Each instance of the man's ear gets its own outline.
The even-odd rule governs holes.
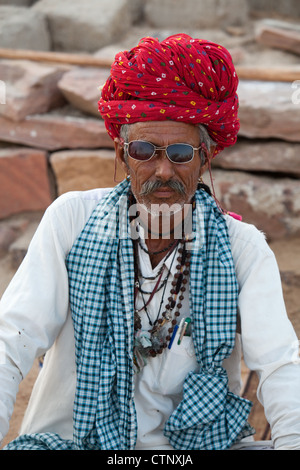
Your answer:
[[[129,169],[124,157],[124,149],[120,142],[120,141],[117,137],[114,141],[115,152],[116,156],[116,162],[122,166],[122,168],[126,175],[130,174],[129,173]]]
[[[203,176],[203,175],[206,171],[209,165],[209,160],[205,160],[207,161],[200,167],[199,176],[199,178]]]
[[[210,148],[209,154],[208,157],[211,162],[212,157],[213,158],[215,151],[215,150],[217,146],[218,145],[212,145]]]
[[[209,152],[208,149],[205,153],[205,160],[203,165],[201,166],[200,171],[199,177],[201,177],[206,171],[210,165],[211,163],[212,158],[214,154],[216,146],[214,145],[215,146],[211,146]]]

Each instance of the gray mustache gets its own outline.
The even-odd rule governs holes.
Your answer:
[[[148,181],[143,184],[141,189],[140,196],[147,196],[151,194],[153,192],[163,187],[164,188],[168,187],[177,192],[181,195],[185,195],[185,189],[184,185],[180,182],[175,180],[170,180],[166,182],[162,182],[162,181],[157,180],[155,181]]]

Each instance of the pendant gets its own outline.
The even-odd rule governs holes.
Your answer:
[[[166,314],[161,320],[156,323],[154,327],[150,330],[152,334],[153,334],[157,333],[160,329],[162,327],[166,324],[165,323],[169,322],[173,319],[172,318],[170,314]]]
[[[141,320],[138,310],[135,310],[134,313],[134,327],[135,331],[140,330],[141,328]]]
[[[146,359],[137,348],[134,348],[133,361],[133,365],[134,373],[139,373],[143,367],[147,364],[147,360]]]
[[[134,370],[137,374],[147,363],[147,357],[149,356],[148,351],[152,348],[151,336],[148,331],[142,331],[140,330],[136,332],[134,344],[133,360],[134,364]]]

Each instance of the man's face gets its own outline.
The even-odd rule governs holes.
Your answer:
[[[182,207],[186,204],[190,203],[198,185],[198,180],[205,168],[201,166],[200,152],[196,150],[193,160],[187,163],[181,164],[172,163],[167,157],[164,151],[158,151],[150,160],[143,162],[135,160],[129,156],[127,162],[124,161],[124,153],[121,145],[116,143],[116,153],[126,173],[130,175],[132,191],[138,203],[143,204],[151,211],[151,206],[155,206],[165,204],[169,206],[178,205]],[[129,142],[133,140],[144,140],[152,143],[158,147],[163,147],[175,143],[187,143],[196,148],[200,146],[200,138],[199,129],[193,125],[171,121],[163,121],[161,122],[151,121],[137,123],[130,126],[129,137]],[[155,182],[157,181],[161,183],[161,187],[146,195],[143,195],[144,184],[148,182]],[[169,181],[181,183],[183,189],[183,193],[168,186]]]

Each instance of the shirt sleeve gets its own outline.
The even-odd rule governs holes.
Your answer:
[[[258,373],[259,381],[257,393],[258,398],[264,407],[266,417],[271,426],[272,438],[275,448],[280,449],[300,449],[300,368],[298,356],[298,339],[292,325],[287,316],[278,266],[274,255],[267,244],[263,235],[252,226],[245,228],[246,233],[237,235],[233,244],[233,252],[240,289],[239,298],[239,308],[241,324],[241,336],[244,359],[247,366]]]
[[[46,352],[53,344],[67,318],[69,302],[68,295],[68,276],[65,263],[65,259],[76,237],[81,230],[88,216],[95,204],[96,195],[87,192],[86,200],[76,192],[61,196],[47,209],[29,246],[27,253],[21,265],[3,295],[0,304],[0,442],[9,430],[9,420],[12,414],[20,381],[24,378],[31,368],[35,359]]]

